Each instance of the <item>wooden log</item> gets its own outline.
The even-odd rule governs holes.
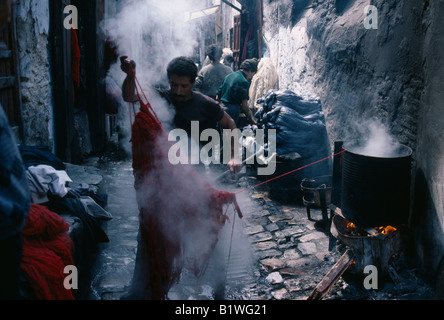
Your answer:
[[[352,250],[348,249],[343,255],[340,259],[332,268],[316,287],[308,298],[307,300],[321,300],[327,294],[337,281],[352,263],[354,260],[354,256]]]

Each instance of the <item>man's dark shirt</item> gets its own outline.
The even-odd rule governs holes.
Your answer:
[[[216,129],[216,123],[223,119],[224,111],[219,103],[199,92],[193,92],[190,100],[183,102],[178,102],[173,99],[169,90],[161,89],[156,89],[162,97],[166,99],[169,104],[174,106],[175,110],[174,124],[176,128],[184,129],[190,137],[191,135],[191,121],[199,121],[199,135],[206,129]]]

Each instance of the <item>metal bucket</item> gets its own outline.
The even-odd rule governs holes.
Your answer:
[[[332,177],[333,176],[329,175],[324,176],[316,177],[312,179],[308,178],[303,179],[301,183],[301,189],[304,195],[303,198],[303,204],[311,208],[316,208],[318,209],[324,206],[328,206],[331,202],[332,190]],[[323,191],[325,199],[323,201],[321,194]]]

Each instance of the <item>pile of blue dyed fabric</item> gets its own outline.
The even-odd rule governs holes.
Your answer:
[[[262,106],[255,115],[258,120],[258,128],[261,129],[276,129],[276,151],[278,155],[285,155],[297,152],[303,159],[318,160],[322,159],[331,155],[328,136],[326,128],[325,119],[322,110],[322,106],[319,100],[305,100],[293,92],[288,90],[283,91],[275,90],[270,90],[267,95],[258,101]],[[265,130],[266,135],[268,130]]]

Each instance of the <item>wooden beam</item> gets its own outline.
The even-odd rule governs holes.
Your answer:
[[[105,6],[105,0],[86,1],[84,0],[82,9],[84,20],[83,19],[85,38],[84,36],[85,54],[86,84],[87,106],[86,110],[88,115],[91,141],[92,150],[91,155],[102,155],[106,148],[106,140],[105,107],[104,103],[105,97],[105,81],[106,73],[104,65],[104,57],[103,53],[105,40],[105,36],[102,29],[99,27],[104,18]]]
[[[329,291],[334,285],[337,281],[352,263],[354,260],[352,249],[348,249],[339,260],[328,273],[315,288],[307,300],[321,300]]]
[[[51,22],[48,39],[50,43],[53,81],[53,99],[54,103],[53,112],[54,117],[53,121],[54,125],[54,141],[55,153],[62,161],[72,163],[74,132],[75,132],[74,125],[73,95],[72,76],[71,39],[71,31],[64,28],[63,23],[64,19],[63,14],[63,8],[67,5],[71,4],[69,0],[51,0],[50,5],[50,18]]]
[[[240,12],[241,13],[242,13],[242,9],[239,8],[234,5],[227,0],[222,0],[222,2],[226,4],[232,8]]]

